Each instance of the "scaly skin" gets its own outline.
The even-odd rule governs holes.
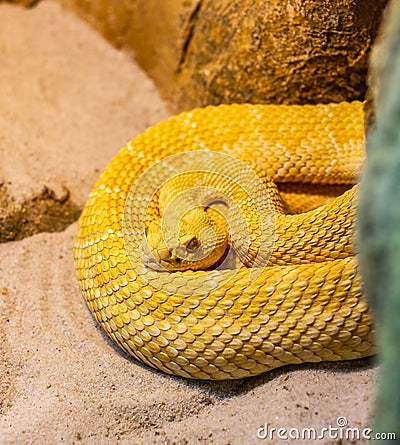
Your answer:
[[[233,105],[198,109],[174,117],[151,128],[132,141],[117,154],[96,183],[79,221],[74,250],[75,261],[81,289],[90,309],[107,334],[128,353],[145,363],[168,373],[196,379],[233,379],[256,375],[285,364],[361,358],[375,353],[373,318],[363,292],[357,264],[351,245],[356,188],[352,189],[323,208],[299,215],[276,215],[276,240],[269,263],[252,269],[242,265],[235,269],[171,272],[156,271],[141,263],[135,233],[145,232],[135,219],[143,200],[130,191],[144,172],[158,161],[176,153],[203,150],[225,153],[266,171],[277,183],[350,184],[355,182],[364,162],[364,138],[362,104],[356,102],[313,106]],[[154,184],[146,178],[141,185],[144,196],[151,196]],[[149,206],[148,216],[156,218],[157,210]]]

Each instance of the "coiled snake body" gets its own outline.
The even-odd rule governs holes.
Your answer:
[[[373,318],[363,292],[353,245],[356,185],[324,206],[301,214],[285,215],[277,193],[270,182],[296,184],[353,184],[361,170],[364,158],[364,129],[362,103],[356,102],[313,106],[237,105],[211,107],[185,112],[155,126],[138,136],[117,154],[96,183],[78,223],[74,254],[80,286],[90,309],[107,334],[128,353],[145,363],[168,373],[197,379],[233,379],[256,375],[286,364],[353,359],[371,355],[375,351]],[[168,199],[193,203],[184,193],[187,188],[199,191],[203,201],[185,224],[195,224],[208,212],[238,234],[239,241],[234,240],[235,233],[229,234],[229,252],[244,250],[232,256],[223,247],[214,267],[208,263],[205,270],[175,268],[180,242],[191,253],[199,253],[198,243],[201,237],[188,236],[190,228],[171,230],[180,239],[173,255],[169,235],[159,251],[149,242],[154,220],[164,220],[159,204],[168,209]],[[214,188],[230,178],[233,186],[224,186],[229,202],[219,195],[211,203],[208,188]],[[260,181],[251,182],[253,171],[269,173]],[[150,257],[166,267],[158,269],[151,265]],[[214,247],[219,243],[219,232],[215,228]],[[264,204],[260,196],[263,187],[267,189]],[[237,204],[232,217],[226,214]],[[235,220],[237,211],[244,216]],[[159,242],[162,232],[154,236]]]

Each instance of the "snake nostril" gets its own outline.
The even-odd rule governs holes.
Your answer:
[[[169,248],[161,248],[156,251],[160,259],[167,261],[171,256],[171,252],[167,249]]]

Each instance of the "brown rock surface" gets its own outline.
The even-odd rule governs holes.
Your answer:
[[[277,370],[255,379],[225,383],[192,382],[164,375],[134,361],[112,345],[99,329],[86,307],[78,289],[72,257],[72,249],[75,223],[61,232],[37,234],[18,241],[0,244],[0,444],[84,443],[89,444],[237,444],[278,443],[277,438],[263,441],[257,438],[257,430],[267,422],[270,428],[335,428],[337,417],[345,417],[351,427],[368,428],[376,372],[369,359],[351,363],[302,366]],[[62,201],[64,190],[69,190],[68,200],[79,209],[99,173],[122,144],[149,125],[165,117],[167,113],[150,81],[125,55],[113,49],[85,24],[52,2],[42,1],[36,8],[28,10],[0,3],[0,172],[8,193],[19,203],[30,200],[47,189]],[[327,436],[313,443],[336,443]],[[310,440],[298,440],[292,442],[308,444]]]
[[[322,2],[317,0],[259,0],[255,1],[239,0],[203,1],[193,22],[190,39],[186,44],[186,50],[179,65],[178,102],[184,108],[200,105],[239,102],[263,103],[267,102],[295,104],[360,100],[364,98],[366,87],[365,81],[369,51],[376,35],[382,12],[387,0],[352,1],[336,0]]]
[[[242,102],[261,103],[297,103],[338,102],[344,100],[361,100],[365,98],[368,55],[377,32],[383,10],[388,0],[332,0],[328,1],[310,0],[177,0],[172,1],[148,0],[56,0],[77,13],[90,23],[115,45],[127,49],[155,81],[160,90],[176,111],[211,104]]]

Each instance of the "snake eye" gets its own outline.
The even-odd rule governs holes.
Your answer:
[[[191,250],[196,250],[199,246],[200,244],[197,238],[195,237],[193,237],[186,245],[187,248]]]

